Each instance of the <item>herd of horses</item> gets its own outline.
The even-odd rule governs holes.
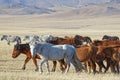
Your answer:
[[[119,68],[120,56],[120,42],[119,37],[115,36],[111,36],[105,35],[103,36],[102,40],[92,40],[90,37],[86,36],[75,35],[74,37],[64,36],[66,37],[56,37],[51,35],[47,35],[37,36],[38,35],[30,36],[25,36],[23,40],[25,41],[26,40],[30,42],[22,44],[21,42],[21,38],[18,36],[13,36],[3,35],[1,38],[1,40],[5,40],[4,39],[8,42],[8,45],[10,45],[10,42],[17,42],[14,46],[12,56],[14,58],[18,57],[21,53],[26,55],[27,56],[24,62],[24,64],[22,68],[24,70],[26,69],[26,65],[29,60],[32,59],[34,64],[36,68],[35,71],[39,71],[41,74],[43,71],[42,66],[45,62],[48,73],[50,72],[48,61],[49,60],[53,61],[53,64],[52,71],[55,71],[56,69],[57,61],[59,62],[61,71],[66,73],[68,72],[70,67],[70,63],[72,63],[74,67],[76,72],[78,72],[84,70],[87,72],[91,73],[92,70],[94,74],[103,72],[102,68],[103,70],[104,68],[104,73],[106,73],[110,67],[112,73],[119,73],[120,67]],[[40,59],[39,67],[37,64],[37,60],[35,59]],[[96,67],[96,66],[98,65],[98,71]],[[106,61],[106,66],[105,64]]]

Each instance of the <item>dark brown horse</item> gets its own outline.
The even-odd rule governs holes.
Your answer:
[[[119,40],[119,37],[117,36],[112,36],[104,35],[102,39],[103,40]]]
[[[107,67],[105,71],[106,72],[110,66],[112,72],[118,72],[119,74],[119,66],[120,56],[119,49],[120,45],[114,45],[112,46],[98,46],[98,50],[96,54],[96,60],[97,62],[105,60],[107,61]],[[115,70],[115,66],[117,69],[118,70]]]
[[[22,68],[24,70],[25,70],[27,62],[32,58],[32,59],[34,63],[36,68],[35,71],[39,70],[38,69],[37,63],[36,59],[40,59],[40,57],[41,56],[37,55],[34,57],[33,58],[30,51],[30,47],[29,44],[16,44],[14,47],[12,55],[13,59],[14,58],[18,57],[21,53],[25,54],[27,57],[24,62],[24,64]],[[66,67],[66,62],[65,64],[64,59],[60,60],[59,61],[60,65],[60,69],[63,71],[64,71]],[[53,61],[53,66],[52,71],[55,71],[56,67],[56,63],[57,65],[56,61]],[[63,66],[64,64],[65,68]]]
[[[86,36],[84,36],[84,37],[79,35],[75,35],[74,40],[75,38],[75,44],[78,45],[82,45],[84,41],[85,42],[87,43],[85,44],[91,44],[92,43],[92,39],[90,37]]]

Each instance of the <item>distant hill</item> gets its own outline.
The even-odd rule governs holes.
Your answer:
[[[59,7],[67,8],[65,10],[63,10],[62,9],[62,13],[56,14],[58,17],[61,16],[71,16],[80,15],[78,16],[82,15],[87,16],[105,15],[109,15],[120,14],[120,0],[0,0],[0,14],[4,14],[19,15],[26,15],[30,14],[28,15],[35,14],[50,14],[55,13],[61,11],[61,9],[60,11]],[[70,10],[66,10],[68,7],[69,9]]]
[[[99,4],[108,2],[111,0],[0,0],[0,7],[20,7],[31,6],[42,7],[47,8],[52,7],[56,7],[60,6],[61,7],[65,6],[68,7],[74,7],[87,5],[92,4]]]

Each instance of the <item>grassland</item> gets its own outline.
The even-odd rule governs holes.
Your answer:
[[[50,34],[56,36],[65,36],[65,35],[69,36],[73,36],[77,34],[85,36],[89,36],[93,39],[101,39],[103,35],[107,34],[110,35],[115,35],[120,37],[120,16],[111,16],[93,17],[88,17],[90,18],[84,17],[86,18],[80,17],[76,17],[76,16],[68,18],[62,18],[53,17],[46,15],[31,15],[33,16],[27,15],[18,16],[16,15],[12,16],[8,15],[0,15],[0,38],[3,34],[12,35],[17,35],[23,38],[26,35],[37,35]],[[110,70],[105,74],[96,74],[96,75],[83,72],[81,73],[75,73],[73,66],[71,65],[70,71],[66,75],[62,74],[59,68],[59,63],[57,66],[56,72],[51,72],[50,74],[46,74],[46,69],[44,65],[44,72],[43,74],[39,74],[39,72],[36,72],[34,71],[35,67],[31,59],[27,65],[27,69],[23,71],[21,69],[26,56],[21,54],[20,56],[15,59],[14,60],[11,56],[14,44],[14,43],[9,46],[7,45],[6,41],[0,41],[0,80],[118,80],[120,79],[120,75],[111,73]],[[52,66],[52,62],[50,62],[50,70]],[[38,62],[39,64],[39,59]]]

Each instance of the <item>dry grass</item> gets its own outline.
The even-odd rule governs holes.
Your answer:
[[[118,16],[103,17],[99,17],[95,18],[96,17],[90,18],[79,18],[81,17],[76,18],[74,17],[57,19],[56,17],[51,18],[44,16],[46,15],[39,16],[41,15],[25,16],[14,16],[4,15],[0,15],[0,36],[4,34],[7,34],[18,35],[23,38],[25,34],[26,35],[31,35],[35,34],[39,35],[44,34],[51,34],[57,36],[63,36],[67,35],[70,36],[74,36],[75,34],[79,34],[85,36],[89,36],[93,39],[101,39],[104,34],[112,35],[116,35],[120,37],[120,17]],[[32,60],[27,64],[27,68],[25,71],[21,70],[21,68],[25,59],[26,56],[24,55],[20,55],[18,58],[14,59],[11,57],[12,51],[14,44],[13,44],[10,46],[7,45],[6,41],[0,41],[0,80],[118,80],[120,79],[120,75],[110,73],[110,71],[109,71],[105,74],[96,74],[96,75],[83,72],[78,74],[76,73],[75,72],[73,66],[71,66],[70,70],[67,75],[62,74],[59,68],[59,64],[57,65],[57,69],[55,73],[51,72],[50,74],[46,74],[46,69],[44,65],[44,72],[43,74],[39,74],[39,72],[36,72],[34,71],[35,67],[32,61]],[[50,68],[52,67],[52,63],[50,61]],[[39,64],[39,59],[38,62]]]

